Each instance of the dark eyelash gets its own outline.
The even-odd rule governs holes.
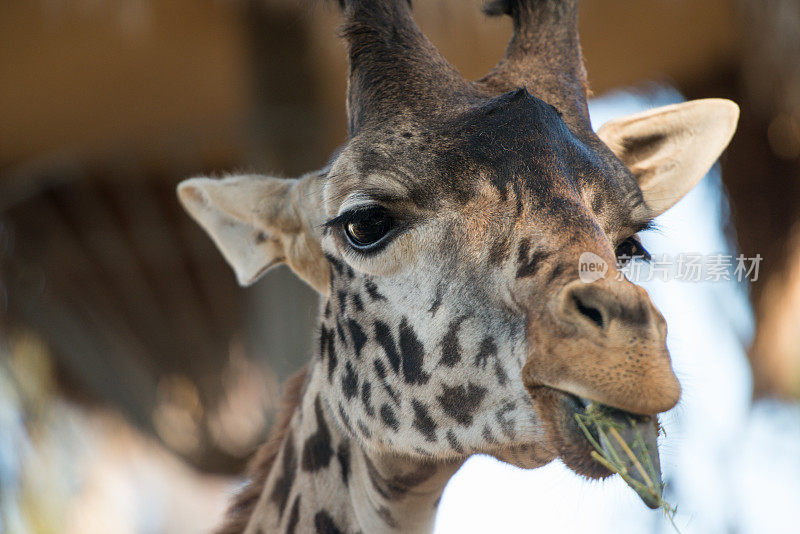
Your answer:
[[[384,212],[388,213],[382,206],[363,206],[347,211],[328,221],[323,224],[324,228],[329,228],[337,226],[341,226],[352,223],[363,221],[379,213]]]
[[[656,231],[660,230],[660,226],[655,222],[655,218],[648,221],[640,224],[636,228],[635,234],[640,232],[651,231]]]

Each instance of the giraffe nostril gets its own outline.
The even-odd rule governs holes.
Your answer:
[[[583,316],[591,321],[600,329],[604,328],[604,320],[602,312],[597,308],[581,300],[578,295],[573,295],[573,301],[575,305],[575,309]]]

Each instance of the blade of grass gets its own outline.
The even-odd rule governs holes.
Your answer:
[[[678,509],[672,506],[661,497],[662,484],[656,486],[653,481],[656,472],[647,452],[647,446],[641,434],[637,428],[634,445],[641,449],[643,455],[646,459],[652,476],[647,473],[630,446],[622,438],[617,429],[621,425],[605,417],[601,409],[595,409],[593,404],[583,414],[575,414],[575,419],[579,427],[595,450],[590,453],[592,458],[613,473],[617,474],[640,495],[650,495],[667,517],[675,531],[681,533],[674,520]],[[612,445],[604,449],[589,429],[588,425],[594,426],[601,440],[605,439],[611,444],[608,436],[603,429],[604,425],[619,444],[648,484],[646,485],[631,477]],[[629,424],[634,425],[635,421],[630,420]]]
[[[636,468],[648,487],[655,488],[655,485],[652,480],[634,453],[616,429],[612,427],[609,432],[619,444]]]

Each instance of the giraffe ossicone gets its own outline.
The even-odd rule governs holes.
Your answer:
[[[734,132],[739,110],[731,101],[713,99],[677,104],[609,122],[595,134],[588,121],[585,73],[578,40],[576,0],[504,0],[491,2],[486,13],[510,15],[515,30],[505,56],[486,77],[472,83],[452,68],[414,24],[407,0],[341,0],[349,56],[348,141],[328,167],[294,180],[262,176],[194,178],[179,185],[181,203],[214,240],[244,286],[253,282],[272,266],[283,261],[321,294],[319,326],[312,362],[292,387],[289,408],[273,439],[256,460],[250,484],[235,501],[222,532],[430,532],[443,486],[468,456],[482,452],[524,468],[536,468],[558,458],[578,474],[598,479],[611,473],[590,457],[591,447],[572,417],[590,400],[630,413],[655,416],[674,407],[681,393],[666,347],[666,324],[644,290],[617,275],[617,251],[641,246],[633,236],[692,189],[723,151]],[[579,279],[579,257],[587,251],[607,264],[607,273],[588,284]]]

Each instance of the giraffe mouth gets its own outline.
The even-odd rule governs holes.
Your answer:
[[[581,398],[578,399],[584,410],[575,414],[575,419],[584,436],[594,449],[590,454],[593,459],[608,469],[617,473],[641,498],[649,508],[658,508],[663,504],[662,493],[664,484],[661,478],[661,463],[658,452],[658,435],[660,429],[657,416],[637,415]]]
[[[577,398],[584,410],[573,415],[584,437],[592,446],[594,450],[589,453],[592,459],[619,475],[640,497],[647,506],[653,509],[660,507],[663,502],[662,497],[663,485],[657,439],[660,429],[657,416],[644,416],[630,413],[582,398]]]
[[[644,416],[613,408],[570,393],[545,386],[537,386],[530,391],[534,399],[543,400],[550,420],[553,442],[563,463],[577,474],[594,479],[604,478],[617,474],[636,492],[648,507],[657,508],[662,504],[661,493],[663,487],[657,443],[659,428],[656,416]]]

